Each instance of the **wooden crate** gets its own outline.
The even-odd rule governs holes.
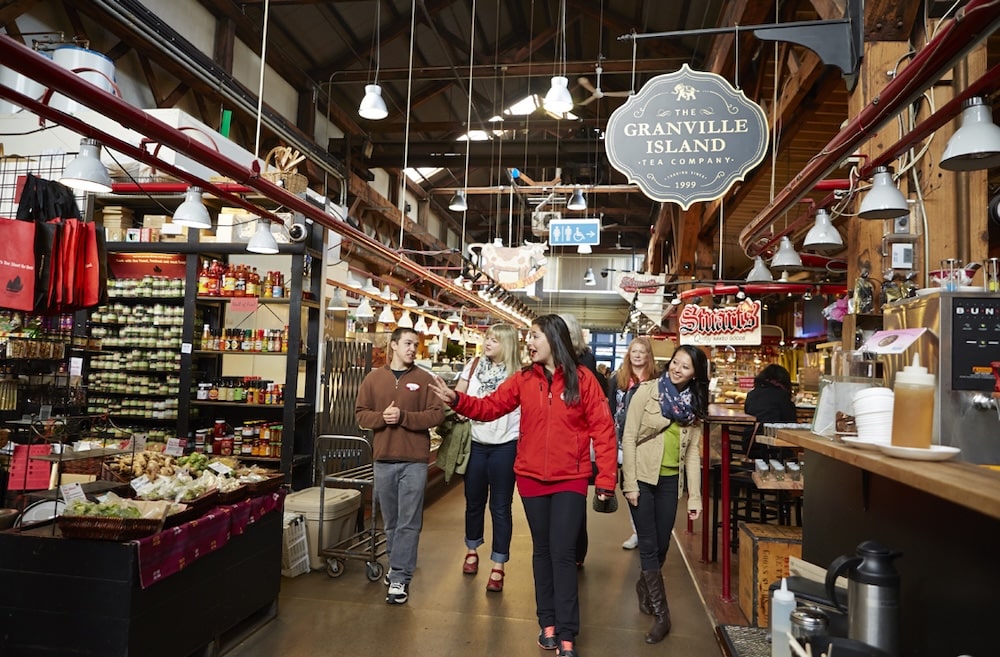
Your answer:
[[[800,527],[739,522],[739,606],[752,625],[766,628],[769,624],[769,586],[789,574],[789,556],[801,558],[802,531]]]

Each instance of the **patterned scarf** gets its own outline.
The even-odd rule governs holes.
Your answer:
[[[486,357],[481,357],[474,373],[480,385],[479,396],[485,396],[495,391],[499,386],[507,377],[506,365],[503,362],[495,363]]]
[[[658,381],[659,386],[659,397],[661,412],[664,417],[675,421],[682,426],[687,426],[693,423],[696,417],[692,405],[692,394],[689,387],[682,391],[678,391],[676,387],[669,378],[669,374],[666,370]]]

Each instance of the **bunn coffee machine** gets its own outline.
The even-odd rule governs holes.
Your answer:
[[[927,328],[924,334],[902,354],[883,356],[885,384],[892,387],[896,371],[912,361],[914,350],[919,351],[921,360],[937,377],[938,389],[935,399],[933,443],[961,448],[960,460],[978,464],[1000,464],[1000,378],[1000,305],[1000,295],[983,292],[950,292],[936,289],[933,293],[883,307],[884,329]]]

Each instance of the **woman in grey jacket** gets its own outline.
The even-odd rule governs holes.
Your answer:
[[[640,384],[629,405],[623,435],[623,493],[629,503],[638,538],[642,574],[636,586],[641,612],[654,615],[654,624],[645,637],[646,643],[658,643],[669,633],[671,624],[661,571],[669,545],[679,498],[688,492],[688,518],[697,519],[702,510],[700,465],[702,428],[701,422],[708,413],[708,361],[704,353],[696,347],[685,345],[678,348],[660,377]]]

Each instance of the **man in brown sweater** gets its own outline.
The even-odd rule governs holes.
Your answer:
[[[361,428],[373,430],[374,487],[381,510],[387,542],[389,569],[386,579],[389,587],[386,599],[387,604],[405,604],[408,598],[409,583],[415,570],[430,452],[430,429],[444,421],[444,410],[441,402],[429,389],[433,376],[414,365],[420,336],[411,328],[398,328],[391,335],[389,345],[390,360],[388,364],[369,373],[361,384],[356,403],[356,419]]]

